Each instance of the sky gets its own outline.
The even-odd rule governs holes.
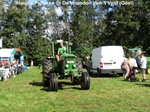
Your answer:
[[[47,0],[26,0],[30,3],[35,3],[37,1],[45,2],[46,4]]]
[[[40,1],[38,0],[28,0],[28,2],[31,2]],[[48,0],[40,0],[41,1],[46,2]]]
[[[47,0],[28,0],[29,5],[30,3],[33,4],[37,2],[35,1],[41,1],[42,3],[47,4],[48,3]],[[57,7],[59,8],[55,8],[55,11],[59,17],[60,16],[63,14],[61,8]]]

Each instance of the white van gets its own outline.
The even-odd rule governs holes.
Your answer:
[[[92,50],[92,55],[91,60],[92,64],[91,69],[91,73],[97,73],[98,75],[105,74],[116,74],[123,75],[123,71],[121,69],[121,65],[124,60],[125,56],[124,58],[124,51],[122,47],[123,46],[101,46],[103,47],[96,48]]]

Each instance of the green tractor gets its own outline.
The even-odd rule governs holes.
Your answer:
[[[132,48],[128,49],[128,54],[131,54],[135,57],[133,58],[138,58],[136,57],[142,53],[144,53],[140,47],[134,47],[136,48]],[[150,73],[150,57],[147,57],[146,55],[147,63],[147,70],[146,70],[149,75]]]
[[[82,67],[82,63],[80,59],[81,58],[76,58],[78,57],[73,54],[72,55],[71,48],[72,44],[73,43],[69,42],[65,45],[67,50],[65,54],[61,56],[61,59],[58,63],[56,57],[58,47],[58,43],[61,41],[63,42],[63,40],[57,40],[56,42],[50,42],[52,50],[52,54],[53,55],[49,56],[43,60],[42,69],[42,73],[43,85],[44,87],[48,87],[50,91],[57,91],[58,89],[58,79],[65,79],[70,78],[71,82],[71,84],[81,84],[81,89],[86,90],[88,90],[90,87],[90,77],[86,70],[85,71]]]

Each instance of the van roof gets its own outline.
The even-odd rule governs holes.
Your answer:
[[[118,45],[119,46],[116,45],[112,45],[110,46],[100,46],[103,47],[123,47]]]
[[[121,47],[122,49],[122,46],[117,46],[111,45],[113,46],[103,46],[96,48],[95,48],[92,50],[97,49],[103,48],[114,47]]]
[[[119,52],[123,52],[121,53],[124,54],[123,47],[121,46],[101,46],[101,47],[93,49],[92,52],[93,53],[99,51],[100,51],[104,53],[104,52],[108,54],[111,53],[117,53],[119,49]],[[109,52],[110,53],[107,52],[108,50]],[[99,52],[99,53],[100,53],[101,52]]]

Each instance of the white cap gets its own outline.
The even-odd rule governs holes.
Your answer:
[[[61,38],[60,40],[56,40],[57,43],[62,43],[63,41]]]

